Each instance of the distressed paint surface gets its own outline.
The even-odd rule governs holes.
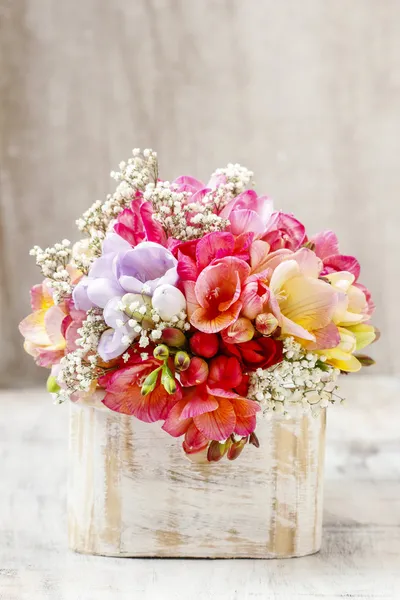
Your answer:
[[[342,379],[341,388],[348,399],[347,406],[330,410],[328,415],[322,547],[320,553],[297,560],[236,560],[126,559],[84,555],[68,551],[66,507],[68,439],[68,406],[53,406],[44,390],[0,391],[0,600],[218,600],[264,600],[268,598],[279,600],[398,600],[400,596],[400,572],[398,568],[400,549],[400,441],[398,424],[400,420],[400,379],[357,375]]]
[[[325,411],[317,418],[303,416],[297,419],[259,419],[257,430],[261,448],[247,446],[237,461],[225,460],[215,464],[192,462],[182,452],[179,441],[163,432],[158,424],[147,424],[127,416],[71,404],[69,516],[69,544],[72,549],[85,553],[127,556],[222,557],[254,557],[265,558],[299,556],[318,551],[321,543],[323,466],[325,439]]]

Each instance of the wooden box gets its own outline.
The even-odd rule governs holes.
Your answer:
[[[242,557],[269,558],[303,556],[320,550],[322,522],[322,497],[326,415],[324,409],[319,417],[305,416],[288,419],[276,416],[270,420],[259,418],[257,428],[260,447],[247,446],[237,460],[230,462],[224,458],[218,463],[191,462],[183,453],[180,441],[171,437],[160,429],[160,423],[151,424],[143,423],[134,418],[109,411],[71,405],[69,506],[68,510],[69,544],[71,549],[84,553],[126,557],[204,557],[215,558]]]

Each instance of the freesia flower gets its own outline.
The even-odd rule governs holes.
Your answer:
[[[243,366],[245,371],[253,371],[259,368],[265,369],[279,363],[282,359],[283,355],[282,353],[283,345],[281,341],[270,337],[259,337],[247,342],[236,344],[227,344],[222,341],[221,346],[221,351],[226,355],[236,357]]]
[[[23,319],[19,326],[19,330],[25,339],[24,347],[25,351],[33,357],[38,365],[44,367],[50,367],[55,364],[57,364],[64,355],[66,347],[66,340],[62,332],[62,325],[64,320],[68,313],[65,303],[58,305],[54,305],[52,291],[45,279],[43,283],[33,286],[31,290],[31,305],[33,313]]]
[[[234,198],[221,210],[219,214],[222,218],[229,219],[230,224],[229,229],[233,235],[239,235],[244,233],[251,232],[258,236],[260,236],[265,233],[267,224],[269,221],[273,212],[273,200],[265,196],[258,196],[254,190],[246,190]]]
[[[274,212],[269,221],[265,232],[262,238],[265,241],[270,245],[270,252],[285,248],[294,251],[298,250],[302,245],[306,238],[305,226],[297,220],[293,215],[280,212]]]
[[[159,366],[159,362],[151,358],[145,361],[141,361],[116,371],[105,378],[100,378],[99,383],[104,386],[106,390],[106,394],[103,400],[103,404],[112,410],[117,412],[136,416],[140,421],[151,422],[166,418],[170,410],[173,406],[181,397],[181,389],[178,384],[176,394],[168,394],[161,384],[161,374],[159,374],[157,384],[154,390],[143,396],[141,392],[142,385],[147,376]]]
[[[354,280],[358,279],[360,272],[360,267],[359,263],[355,257],[340,254],[339,249],[339,243],[336,234],[332,231],[328,230],[319,233],[312,237],[310,241],[316,254],[323,262],[323,268],[321,272],[322,275],[338,271],[348,271],[354,275]]]
[[[162,428],[174,437],[179,437],[187,432],[193,424],[197,431],[202,435],[200,449],[204,449],[206,440],[224,441],[233,433],[244,436],[248,435],[254,431],[256,424],[256,414],[260,409],[257,402],[243,398],[234,392],[219,388],[213,388],[204,383],[203,385],[184,390],[184,397],[172,407]]]
[[[318,278],[321,268],[321,262],[312,251],[307,248],[303,248],[281,262],[273,272],[269,284],[271,295],[268,312],[274,314],[277,319],[283,335],[291,335],[301,340],[316,342],[316,347],[335,347],[339,342],[337,329],[333,323],[333,319],[340,299],[343,295],[338,292],[328,283]]]
[[[240,299],[244,282],[249,275],[250,269],[248,264],[242,260],[234,257],[226,257],[214,261],[201,272],[196,282],[187,281],[183,284],[188,305],[188,313],[192,326],[205,333],[215,333],[220,331],[235,322],[239,315],[243,305]]]
[[[130,325],[129,316],[120,308],[121,300],[126,293],[131,293],[146,296],[152,296],[157,288],[166,284],[174,285],[178,282],[177,268],[177,261],[171,252],[163,246],[154,242],[141,242],[134,248],[125,240],[115,233],[107,234],[106,240],[103,245],[103,255],[94,261],[87,277],[82,278],[75,288],[73,295],[74,303],[78,309],[87,310],[93,306],[97,306],[104,309],[104,318],[110,329],[104,332],[100,341],[99,353],[103,360],[108,361],[122,354],[130,345],[137,335],[135,328],[137,324]],[[144,296],[142,305],[147,304]]]

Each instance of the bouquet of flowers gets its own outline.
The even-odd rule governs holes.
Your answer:
[[[32,251],[45,279],[31,290],[32,313],[21,322],[20,330],[25,339],[25,349],[39,365],[51,369],[47,387],[59,403],[67,399],[130,415],[146,422],[162,421],[162,429],[174,437],[182,437],[185,454],[206,453],[209,461],[236,458],[247,443],[259,446],[255,431],[258,418],[276,413],[287,415],[310,410],[313,415],[338,399],[337,379],[340,372],[354,372],[373,362],[368,356],[355,354],[376,339],[376,330],[368,323],[374,308],[369,291],[359,282],[360,266],[355,258],[340,253],[336,235],[328,230],[308,238],[304,226],[293,215],[274,210],[271,198],[258,195],[252,188],[252,173],[236,163],[215,171],[207,185],[187,175],[170,182],[159,179],[157,156],[152,150],[134,150],[131,158],[110,175],[119,183],[114,194],[94,203],[76,223],[83,237],[72,246],[67,239],[44,250],[36,246]]]

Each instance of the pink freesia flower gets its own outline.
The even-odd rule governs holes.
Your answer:
[[[221,210],[219,214],[222,218],[229,219],[230,224],[229,229],[233,235],[239,235],[247,232],[251,232],[258,236],[265,234],[266,226],[273,212],[273,203],[271,199],[266,196],[258,196],[254,190],[246,190],[234,198]]]
[[[366,314],[371,317],[375,309],[375,305],[372,300],[370,291],[362,284],[357,281],[360,275],[360,265],[358,261],[355,257],[341,254],[339,248],[339,242],[336,235],[333,231],[327,230],[317,234],[309,240],[314,246],[314,250],[316,254],[323,262],[323,267],[321,275],[326,275],[332,273],[343,271],[347,271],[353,275],[355,280],[354,285],[364,293],[367,301]]]
[[[64,320],[68,313],[65,303],[55,306],[52,293],[47,280],[44,280],[42,284],[33,286],[31,290],[31,305],[34,312],[28,316],[19,324],[19,330],[25,339],[24,348],[28,354],[34,357],[37,364],[43,367],[50,367],[55,364],[57,364],[64,355],[66,347],[66,341],[63,335],[62,325]]]
[[[262,239],[269,243],[271,252],[284,248],[294,251],[298,250],[304,242],[306,238],[305,226],[297,220],[293,215],[281,212],[274,212],[269,221]]]
[[[358,279],[360,272],[360,267],[359,263],[355,257],[340,254],[339,249],[339,243],[336,234],[332,231],[327,230],[317,234],[309,240],[314,246],[314,252],[323,261],[323,268],[321,272],[322,275],[339,271],[347,271],[353,274],[356,280]]]
[[[240,299],[243,285],[250,272],[250,266],[242,260],[234,257],[227,257],[215,260],[201,272],[196,282],[190,281],[184,282],[184,288],[187,301],[188,314],[192,325],[197,329],[205,333],[215,333],[220,331],[235,322],[239,315],[243,305]]]

